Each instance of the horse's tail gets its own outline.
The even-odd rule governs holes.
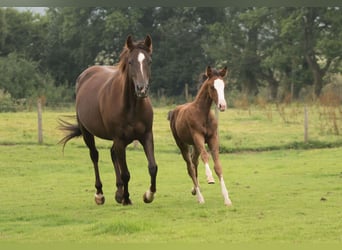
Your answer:
[[[81,129],[80,128],[78,124],[73,124],[66,121],[60,118],[59,118],[58,122],[59,124],[58,129],[67,132],[65,137],[64,137],[57,143],[59,144],[63,144],[63,152],[65,146],[68,141],[76,137],[78,137],[82,135]],[[76,116],[71,116],[74,117]]]
[[[168,112],[167,120],[168,119],[170,121],[171,121],[173,114],[174,111],[172,110]]]

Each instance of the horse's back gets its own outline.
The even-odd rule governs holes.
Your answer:
[[[108,80],[110,78],[117,73],[117,68],[110,66],[91,66],[82,72],[78,77],[76,83],[76,94],[78,93],[81,88],[90,84],[97,86],[99,86],[105,84]]]

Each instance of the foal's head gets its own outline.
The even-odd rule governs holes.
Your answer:
[[[124,50],[120,57],[124,62],[125,66],[121,66],[123,70],[127,70],[128,76],[132,81],[134,85],[135,91],[136,96],[142,98],[146,97],[148,95],[149,83],[151,72],[151,66],[152,58],[151,60],[152,48],[152,41],[151,36],[147,35],[144,41],[133,42],[131,35],[127,38]]]
[[[210,97],[215,103],[220,111],[225,111],[226,107],[226,102],[224,94],[225,83],[223,79],[226,76],[227,72],[227,66],[222,69],[218,71],[208,66],[206,70],[206,74],[207,80],[202,84],[206,84],[208,87],[208,92]]]

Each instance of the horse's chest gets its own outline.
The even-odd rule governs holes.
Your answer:
[[[124,137],[129,138],[135,139],[141,135],[145,134],[147,130],[147,127],[145,123],[140,121],[136,121],[134,122],[127,122],[122,128],[123,133]]]

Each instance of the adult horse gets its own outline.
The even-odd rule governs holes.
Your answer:
[[[128,36],[117,66],[91,66],[78,76],[76,87],[76,115],[77,121],[76,125],[60,120],[61,129],[69,132],[61,141],[63,148],[68,141],[75,137],[82,136],[89,149],[95,172],[95,202],[100,205],[105,203],[99,171],[98,162],[99,155],[95,145],[94,136],[113,141],[111,149],[111,158],[115,168],[117,190],[115,196],[116,201],[125,205],[131,204],[128,188],[130,176],[126,161],[126,147],[134,140],[138,140],[142,145],[148,161],[148,166],[151,182],[149,189],[144,194],[143,199],[146,204],[152,202],[156,191],[156,183],[157,167],[154,155],[154,145],[152,129],[153,117],[152,105],[148,96],[152,47],[152,39],[148,34],[143,41],[134,42],[131,36]]]
[[[205,142],[208,145],[214,162],[214,169],[219,179],[221,187],[222,194],[224,198],[224,204],[228,206],[232,205],[223,177],[223,173],[221,164],[219,160],[219,146],[217,132],[217,121],[211,111],[211,106],[214,101],[220,111],[225,111],[226,107],[226,103],[224,93],[225,82],[223,80],[227,73],[227,68],[218,71],[208,66],[206,70],[206,79],[202,84],[193,102],[177,106],[174,110],[169,112],[168,118],[170,121],[171,130],[176,143],[177,144],[186,163],[188,172],[193,182],[194,186],[191,194],[196,195],[199,203],[204,203],[204,199],[199,187],[197,168],[200,155],[204,165],[208,183],[215,183],[209,165],[209,155],[205,148]],[[191,144],[193,147],[192,153],[190,153],[190,148]]]

